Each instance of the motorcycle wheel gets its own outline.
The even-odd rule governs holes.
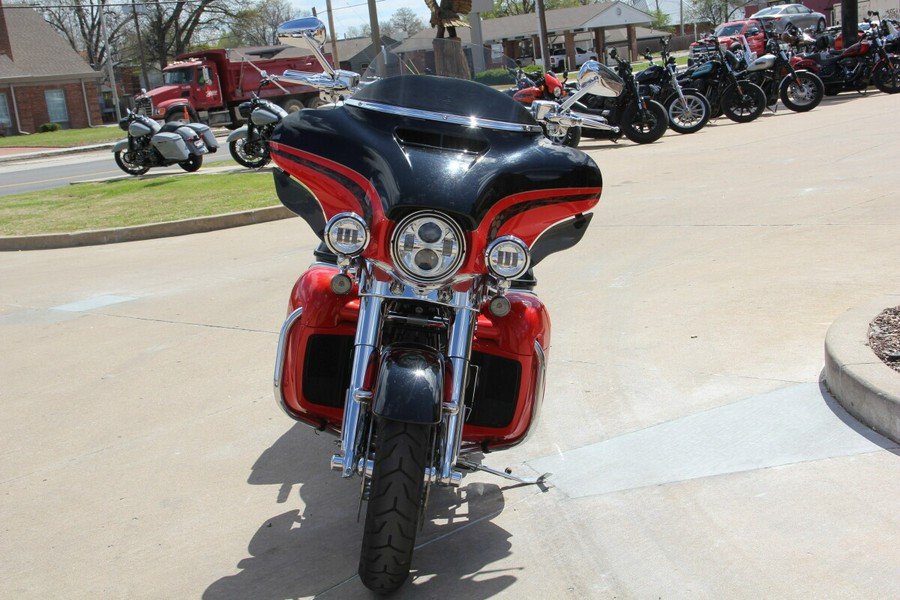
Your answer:
[[[363,538],[358,571],[361,581],[367,588],[382,594],[393,592],[401,586],[408,578],[420,515],[424,502],[424,477],[431,430],[430,425],[406,423],[377,418],[374,454],[375,465],[371,478]]]
[[[799,112],[806,112],[818,106],[824,96],[825,90],[824,85],[819,77],[809,72],[796,72],[796,80],[790,75],[784,78],[780,85],[780,97],[783,104],[792,111]]]
[[[651,143],[662,137],[669,125],[668,115],[666,109],[656,101],[651,100],[647,102],[647,110],[642,112],[638,110],[638,101],[633,101],[623,110],[620,126],[622,132],[627,138],[636,143],[643,144]]]
[[[666,102],[665,106],[669,121],[669,127],[674,131],[681,134],[689,134],[701,130],[711,117],[711,109],[709,101],[701,93],[687,89],[682,91],[684,101],[676,95],[672,97]]]
[[[740,81],[741,93],[736,85],[728,85],[722,96],[722,108],[726,117],[735,122],[742,123],[751,122],[760,116],[765,109],[767,100],[765,93],[759,86],[747,81]]]
[[[200,169],[202,165],[203,159],[202,155],[191,155],[188,160],[178,163],[183,170],[187,172],[195,172]]]
[[[579,145],[582,135],[582,131],[580,126],[570,127],[567,129],[565,134],[550,135],[547,128],[542,125],[545,136],[554,144],[575,148]]]
[[[884,64],[877,68],[873,76],[873,82],[878,89],[883,92],[889,94],[900,92],[900,60],[895,59],[892,65]]]
[[[131,153],[127,152],[117,151],[114,156],[117,166],[129,175],[139,176],[149,171],[149,167],[142,166],[132,161]]]
[[[264,167],[270,160],[270,156],[267,144],[263,140],[248,141],[246,137],[230,142],[229,150],[234,160],[242,166],[253,169]]]

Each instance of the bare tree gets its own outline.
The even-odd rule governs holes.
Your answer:
[[[407,37],[414,35],[425,28],[425,24],[416,14],[411,8],[403,7],[396,10],[391,17],[390,22],[396,31],[405,33]]]
[[[733,2],[729,0],[694,0],[687,14],[691,20],[698,23],[709,23],[713,25],[717,25],[729,21],[736,10],[744,5],[743,3]]]
[[[218,38],[220,32],[226,29],[228,21],[237,13],[238,0],[196,0],[192,2],[179,1],[173,4],[149,4],[144,17],[144,41],[151,53],[159,63],[161,69],[166,66],[170,58],[186,52],[200,40],[207,42]]]
[[[111,47],[115,48],[122,39],[129,22],[119,10],[107,6],[107,0],[71,0],[71,4],[63,6],[57,0],[38,0],[36,4],[41,12],[45,21],[63,36],[74,50],[85,55],[92,67],[99,70],[112,53]],[[106,33],[109,39],[104,34],[101,18],[106,18]]]
[[[229,32],[226,37],[228,46],[263,46],[277,43],[277,28],[279,24],[303,16],[308,16],[310,12],[297,10],[286,0],[261,0],[260,2],[237,12],[229,21]]]

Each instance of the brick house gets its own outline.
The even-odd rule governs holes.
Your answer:
[[[67,128],[83,128],[101,124],[100,101],[100,82],[102,74],[94,71],[37,12],[29,8],[6,8],[0,0],[0,133],[7,135],[37,132],[43,123],[55,122]]]

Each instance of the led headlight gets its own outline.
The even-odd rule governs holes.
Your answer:
[[[419,212],[411,215],[399,223],[394,233],[391,246],[392,258],[397,268],[412,281],[418,283],[435,283],[452,277],[462,265],[465,253],[465,242],[461,228],[453,221],[437,213]]]
[[[485,253],[485,259],[489,269],[496,277],[504,279],[514,279],[524,274],[530,264],[530,256],[529,249],[523,241],[513,236],[504,236],[495,240],[490,244]]]
[[[337,255],[352,256],[359,254],[365,249],[369,241],[369,231],[363,218],[353,213],[341,213],[331,218],[326,225],[324,240],[329,249]]]

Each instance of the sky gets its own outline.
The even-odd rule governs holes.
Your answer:
[[[337,39],[343,38],[348,28],[369,24],[368,5],[367,0],[332,0],[332,5]],[[423,0],[376,0],[376,4],[379,22],[388,22],[398,8],[405,7],[412,9],[419,17],[427,27],[430,19],[430,11]],[[315,6],[318,15],[327,26],[326,0],[293,0],[292,5],[310,13]],[[681,0],[659,0],[659,5],[662,10],[672,15],[671,22],[676,23],[678,19],[679,9]],[[651,9],[656,7],[656,0],[646,0]],[[684,0],[685,10],[687,10],[688,0]]]

